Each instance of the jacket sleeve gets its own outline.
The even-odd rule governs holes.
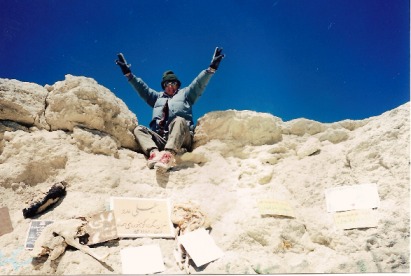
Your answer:
[[[200,72],[200,73],[191,83],[186,89],[186,96],[190,104],[194,104],[202,94],[204,91],[207,85],[213,74],[213,73],[206,71],[208,70],[204,70]]]
[[[139,95],[146,103],[152,107],[154,107],[154,105],[157,99],[161,93],[154,90],[148,87],[148,86],[141,78],[137,78],[137,77],[133,75],[133,76],[129,81],[130,85],[132,86],[134,90],[136,90]]]

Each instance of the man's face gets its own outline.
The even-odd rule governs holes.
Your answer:
[[[165,93],[169,95],[170,96],[174,95],[178,89],[178,83],[174,81],[170,81],[165,83]]]

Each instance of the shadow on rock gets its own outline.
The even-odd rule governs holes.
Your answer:
[[[166,187],[169,181],[170,171],[168,170],[156,170],[156,180],[159,186],[163,188],[167,188]]]

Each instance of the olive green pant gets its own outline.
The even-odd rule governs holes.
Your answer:
[[[190,151],[192,146],[193,135],[190,131],[185,119],[181,117],[176,117],[169,125],[169,130],[167,140],[154,131],[144,126],[137,126],[134,132],[135,137],[141,148],[146,156],[149,156],[151,150],[156,148],[161,151],[166,150],[179,153],[183,147],[188,151]]]

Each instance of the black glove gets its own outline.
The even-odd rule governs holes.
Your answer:
[[[120,68],[123,74],[125,75],[131,73],[130,66],[131,68],[131,64],[127,64],[126,60],[125,59],[123,54],[122,53],[118,53],[120,54],[117,54],[118,58],[115,62]]]
[[[224,57],[225,55],[221,53],[223,49],[218,47],[216,47],[211,63],[209,67],[215,70],[217,70],[221,61]]]

